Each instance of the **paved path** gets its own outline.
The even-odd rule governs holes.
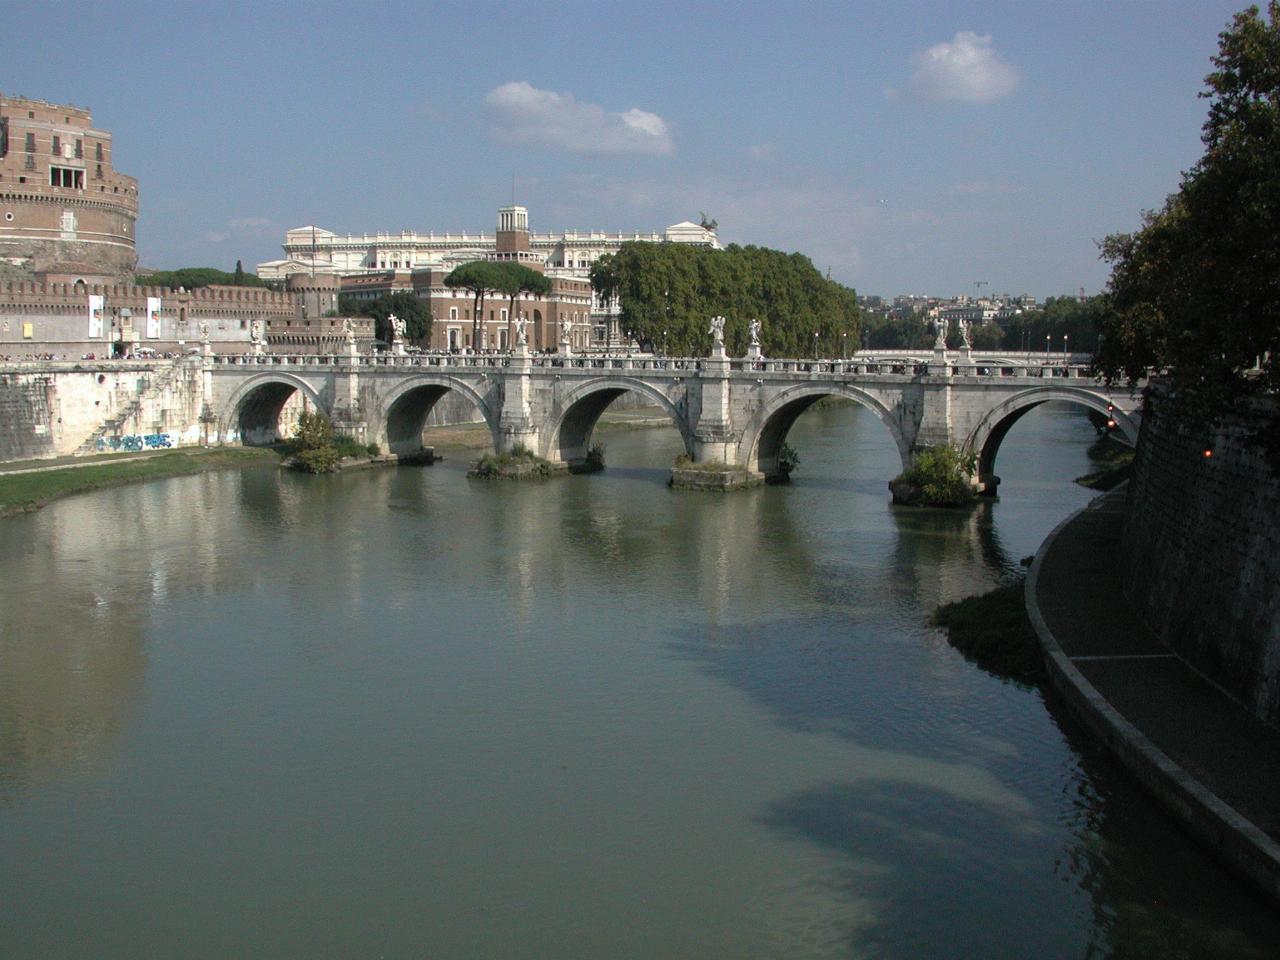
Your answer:
[[[132,453],[116,453],[80,456],[74,455],[45,459],[0,462],[0,475],[35,473],[70,468],[79,468],[131,460],[146,459],[164,454],[179,448],[168,448]],[[189,451],[205,449],[193,447],[185,448]]]
[[[1280,897],[1280,735],[1181,661],[1147,631],[1123,596],[1117,564],[1125,494],[1123,489],[1099,498],[1057,528],[1041,548],[1027,582],[1028,611],[1046,651],[1052,681],[1082,719],[1111,746],[1120,760],[1178,817],[1276,899]]]

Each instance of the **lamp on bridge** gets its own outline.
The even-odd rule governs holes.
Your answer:
[[[1046,349],[1045,351],[1047,355],[1051,350],[1051,334],[1046,334]]]
[[[1063,337],[1064,355],[1064,361],[1068,359],[1069,355],[1068,344],[1068,335],[1064,333]]]
[[[815,329],[814,334],[814,356],[816,360],[819,356],[818,341],[819,333]]]

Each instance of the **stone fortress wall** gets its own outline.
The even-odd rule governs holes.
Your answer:
[[[1280,477],[1272,470],[1256,437],[1265,411],[1262,407],[1254,417],[1233,420],[1207,438],[1162,411],[1161,394],[1153,389],[1151,407],[1143,419],[1128,499],[1122,565],[1118,579],[1150,628],[1179,655],[1270,724],[1280,724]]]
[[[19,358],[33,354],[56,354],[62,359],[78,359],[92,353],[97,359],[110,355],[116,344],[131,353],[145,347],[160,352],[182,352],[200,341],[205,324],[215,353],[235,353],[248,351],[254,322],[258,322],[273,352],[333,353],[344,336],[343,319],[323,314],[336,312],[337,292],[331,278],[290,278],[289,289],[283,292],[258,287],[210,286],[187,290],[125,284],[42,283],[26,281],[0,283],[0,357]],[[349,319],[361,347],[373,342],[373,320],[362,317]],[[92,323],[93,297],[101,297],[101,328]],[[159,300],[159,310],[148,323],[148,306]]]

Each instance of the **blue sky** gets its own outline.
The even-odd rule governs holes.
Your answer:
[[[1205,102],[1197,99],[1221,30],[1244,2],[769,3],[491,3],[144,4],[3,4],[3,11],[43,26],[0,35],[0,91],[85,105],[116,138],[115,166],[140,180],[139,249],[148,266],[253,264],[278,257],[284,229],[312,223],[341,232],[417,230],[493,232],[497,208],[512,199],[527,206],[534,230],[657,230],[705,212],[719,221],[722,240],[799,251],[861,293],[963,294],[983,279],[992,291],[1046,295],[1102,289],[1108,270],[1097,258],[1096,239],[1137,227],[1141,210],[1159,205],[1198,156]]]

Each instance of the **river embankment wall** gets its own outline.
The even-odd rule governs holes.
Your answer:
[[[1280,478],[1270,465],[1257,433],[1275,409],[1274,401],[1259,402],[1251,413],[1231,418],[1211,430],[1191,425],[1173,414],[1163,389],[1154,386],[1149,393],[1129,488],[1121,555],[1121,582],[1128,598],[1153,632],[1181,657],[1272,726],[1280,726]]]
[[[202,392],[199,366],[191,363],[110,363],[80,362],[72,370],[35,366],[28,372],[11,369],[0,372],[0,461],[54,457],[76,453],[200,443]]]

